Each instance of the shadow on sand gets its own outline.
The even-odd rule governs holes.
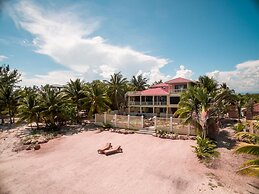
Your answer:
[[[217,139],[217,144],[218,148],[224,148],[231,149],[235,147],[236,145],[236,140],[234,138],[230,137],[230,132],[224,129],[225,130],[221,130],[218,134]]]

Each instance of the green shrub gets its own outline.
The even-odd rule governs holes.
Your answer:
[[[246,125],[241,123],[236,123],[238,124],[235,124],[233,128],[236,132],[240,132],[243,131],[246,127]]]
[[[218,156],[219,153],[215,150],[216,148],[216,144],[211,140],[207,138],[201,137],[203,136],[198,135],[196,138],[197,146],[192,146],[195,148],[195,152],[200,160],[209,160],[213,158],[214,157]]]
[[[238,133],[234,136],[238,139],[237,140],[248,143],[253,144],[259,144],[259,136],[257,134],[253,134],[246,132],[240,132]]]

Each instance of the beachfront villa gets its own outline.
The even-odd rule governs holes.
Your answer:
[[[194,82],[190,80],[183,78],[179,77],[165,82],[166,83],[157,84],[149,87],[149,89],[141,91],[135,91],[127,92],[126,97],[127,95],[128,114],[133,115],[144,115],[148,117],[154,116],[167,117],[173,116],[174,112],[177,110],[180,99],[180,94],[186,89],[194,84]]]

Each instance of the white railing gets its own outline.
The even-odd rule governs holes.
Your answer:
[[[186,90],[187,89],[173,89],[172,88],[171,93],[180,93]]]
[[[142,105],[153,105],[153,102],[151,101],[145,101],[140,104]]]
[[[131,101],[130,100],[129,105],[140,105],[140,102],[138,101]]]
[[[119,115],[115,114],[115,115],[105,113],[103,114],[95,114],[95,124],[98,125],[102,126],[104,124],[108,124],[113,127],[118,128],[123,128],[128,129],[139,130],[143,129],[145,125],[145,121],[147,122],[148,120],[144,120],[144,116]],[[162,117],[153,116],[151,120],[154,124],[152,125],[154,130],[162,130],[173,133],[177,134],[186,135],[196,135],[196,130],[191,126],[182,124],[182,120],[178,118],[172,118],[174,117],[166,118],[160,118]],[[152,113],[142,113],[144,114],[154,114]]]
[[[142,101],[140,104],[140,101],[131,101],[130,100],[129,105],[167,105],[167,102],[166,101],[158,102],[154,102],[154,103],[151,101]]]

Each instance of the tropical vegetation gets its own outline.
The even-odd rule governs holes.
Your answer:
[[[259,177],[259,145],[247,144],[249,145],[243,145],[236,149],[236,153],[241,153],[250,154],[256,156],[256,158],[248,160],[243,163],[241,167],[238,171],[238,173],[242,174],[246,174],[247,175]]]
[[[142,90],[147,87],[147,79],[142,74],[132,77],[131,81],[128,81],[120,72],[112,74],[109,80],[105,80],[103,81],[97,80],[87,83],[80,79],[72,80],[68,81],[67,84],[61,87],[57,87],[54,85],[46,85],[39,87],[21,87],[17,85],[21,81],[19,72],[15,68],[14,70],[10,69],[9,65],[2,65],[0,68],[0,115],[1,123],[7,122],[7,118],[9,119],[9,123],[13,123],[16,121],[20,123],[25,121],[33,127],[34,123],[38,129],[41,123],[47,128],[54,129],[66,124],[78,124],[82,123],[82,116],[86,116],[91,119],[95,113],[102,113],[111,110],[124,110],[127,104],[126,103],[125,95],[127,91]]]
[[[193,146],[195,149],[195,153],[196,153],[198,158],[204,161],[210,161],[213,157],[217,157],[219,154],[220,153],[216,151],[216,146],[215,142],[209,139],[210,138],[205,138],[202,136],[198,135],[196,138],[197,144],[197,146]]]

